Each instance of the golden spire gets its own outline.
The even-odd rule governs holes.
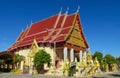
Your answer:
[[[95,61],[98,61],[97,57],[95,57]]]
[[[90,48],[88,48],[88,54],[90,54]]]
[[[87,59],[88,60],[92,60],[92,56],[90,52],[90,48],[88,48]]]

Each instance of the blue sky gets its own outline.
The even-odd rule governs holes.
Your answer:
[[[110,53],[108,54],[112,54],[114,56],[120,56],[120,14],[120,0],[0,0],[0,42],[0,51],[3,51],[7,49],[11,44],[15,42],[16,38],[17,38],[21,31],[27,27],[27,24],[30,25],[31,19],[33,23],[41,20],[50,16],[57,14],[60,10],[61,6],[63,8],[62,13],[64,14],[68,6],[69,8],[69,14],[76,12],[78,5],[80,6],[80,12],[79,12],[83,28],[84,32],[91,49],[92,54],[93,53],[96,51],[104,52],[103,53],[104,55]]]

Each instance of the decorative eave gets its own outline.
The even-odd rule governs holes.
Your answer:
[[[81,22],[79,14],[78,13],[76,18],[79,18],[77,19],[79,22],[79,26],[81,30],[82,36],[86,45],[86,48],[89,48],[89,46],[87,42],[86,38],[84,34]]]
[[[83,31],[80,19],[78,18],[80,18],[79,15],[78,11],[79,13],[78,9],[77,12],[75,14],[74,21],[73,21],[71,29],[70,29],[68,34],[66,35],[65,40],[66,41],[69,36],[72,32],[73,29],[77,19],[79,21],[79,25],[82,35],[82,36],[84,40],[84,42],[86,46],[86,48],[89,48],[89,46],[86,39],[84,34]]]

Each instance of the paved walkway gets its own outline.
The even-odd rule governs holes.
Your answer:
[[[67,78],[67,77],[61,76],[46,76],[41,74],[35,75],[24,74],[20,74],[6,73],[0,73],[0,78]],[[120,72],[113,72],[115,73],[110,73],[104,74],[104,73],[97,76],[87,77],[83,77],[86,78],[120,78]],[[77,78],[75,77],[69,77],[70,78]],[[79,76],[79,78],[80,78],[80,77]]]
[[[93,76],[92,78],[120,78],[120,71],[118,72],[114,72],[104,73],[97,76]]]

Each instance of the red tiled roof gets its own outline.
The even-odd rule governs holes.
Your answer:
[[[74,22],[75,14],[73,14],[67,17],[65,22],[64,27],[72,26],[73,20]]]
[[[62,15],[60,18],[56,28],[60,28],[65,15]]]
[[[25,32],[23,31],[19,36],[17,40],[17,41],[21,40],[23,35]]]
[[[28,34],[29,35],[33,35],[40,32],[46,31],[46,29],[50,29],[53,28],[54,25],[57,19],[58,15],[54,15],[56,16],[53,16],[42,21],[35,23],[32,25]]]
[[[56,41],[54,42],[58,42],[65,41],[65,37],[68,33],[69,35],[69,31],[71,28],[76,15],[76,12],[75,14],[69,15],[64,15],[58,14],[54,16],[48,18],[33,24],[23,32],[22,32],[15,43],[16,44],[14,44],[7,50],[11,50],[23,47],[29,45],[31,45],[32,44],[34,39],[36,39],[38,43],[39,43],[43,42],[41,43],[51,42],[49,43]],[[56,27],[55,24],[58,19],[57,25],[56,23]],[[44,38],[47,37],[46,39]],[[62,25],[64,26],[61,26]]]

